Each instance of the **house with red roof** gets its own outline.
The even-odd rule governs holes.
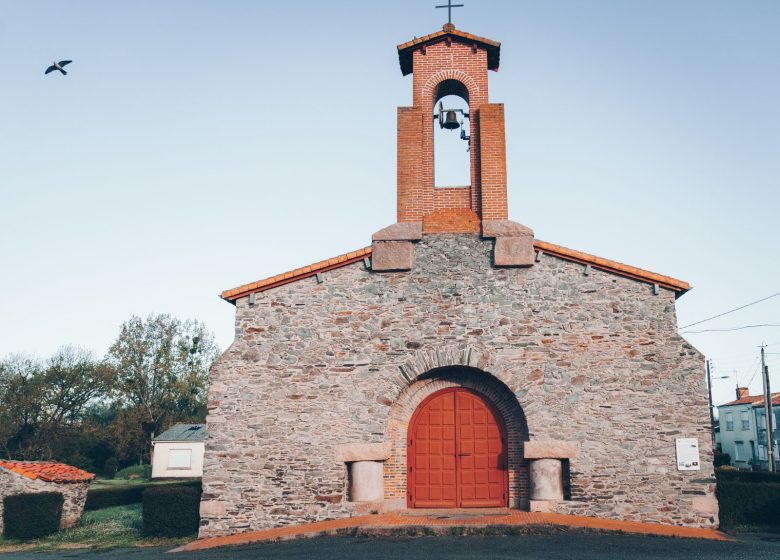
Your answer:
[[[53,462],[0,460],[0,535],[3,531],[3,501],[6,496],[20,494],[50,492],[57,492],[63,494],[63,510],[60,525],[61,529],[77,525],[84,510],[89,484],[94,479],[95,475],[74,467],[61,463]]]
[[[732,465],[742,469],[768,470],[768,446],[767,427],[764,395],[750,395],[748,387],[738,387],[735,400],[718,406],[719,429],[719,441],[722,452],[728,454]],[[780,432],[777,428],[780,423],[780,392],[772,393],[774,440],[774,451],[776,461],[780,462]]]

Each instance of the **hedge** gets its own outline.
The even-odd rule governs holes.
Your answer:
[[[153,487],[184,486],[195,487],[199,493],[201,484],[200,480],[195,481],[177,481],[164,484],[142,483],[114,487],[110,486],[102,487],[94,487],[89,490],[85,506],[85,511],[96,510],[104,508],[137,503],[141,503],[144,490]]]
[[[734,482],[718,481],[716,493],[720,508],[720,523],[722,528],[729,528],[742,525],[773,526],[780,527],[780,484],[774,483]]]
[[[143,534],[147,536],[182,537],[197,534],[200,520],[199,511],[201,491],[193,486],[178,485],[180,486],[159,486],[147,488],[143,493]]]
[[[780,473],[772,473],[765,471],[749,471],[716,469],[715,473],[718,481],[733,482],[760,483],[775,483],[780,484]]]
[[[60,527],[64,499],[62,494],[58,492],[46,492],[42,493],[31,493],[6,496],[3,501],[4,536],[9,539],[15,539],[26,540],[38,538],[57,532]]]

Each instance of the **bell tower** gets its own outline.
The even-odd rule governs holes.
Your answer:
[[[402,75],[412,74],[412,106],[397,108],[397,223],[373,235],[373,267],[375,271],[408,270],[412,268],[414,253],[412,243],[421,239],[423,234],[480,234],[486,238],[495,238],[494,261],[495,266],[533,266],[533,231],[508,219],[504,104],[490,103],[488,93],[488,70],[498,71],[501,43],[458,30],[449,22],[442,30],[397,46]],[[436,186],[434,174],[434,130],[439,127],[452,134],[460,130],[464,150],[468,150],[470,167],[470,185],[461,186]],[[453,109],[442,104],[442,99],[454,95],[465,101],[468,109]]]
[[[504,220],[508,219],[503,105],[490,103],[488,93],[488,71],[499,69],[500,43],[460,31],[448,23],[440,31],[397,46],[402,75],[413,74],[413,106],[398,108],[398,133],[397,222],[422,222],[423,233],[481,233],[481,220]],[[451,94],[462,98],[468,106],[468,111],[461,114],[468,121],[470,138],[466,139],[463,149],[469,149],[470,163],[470,184],[465,186],[436,187],[434,176],[434,128],[451,123],[456,114],[447,114],[448,108],[439,102]]]

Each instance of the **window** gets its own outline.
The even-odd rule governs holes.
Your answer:
[[[763,411],[759,411],[759,413],[757,416],[757,421],[758,429],[760,430],[764,430],[766,429],[766,425],[765,416],[763,413]]]
[[[747,410],[744,410],[740,412],[741,422],[741,427],[742,431],[745,431],[750,429],[749,413]]]
[[[766,446],[759,444],[758,449],[758,459],[761,461],[767,461],[768,459]]]
[[[735,461],[742,461],[746,459],[744,446],[744,442],[740,441],[735,441]]]
[[[169,452],[168,469],[187,469],[191,468],[191,450],[187,449],[171,449]]]
[[[734,427],[733,417],[733,413],[731,412],[727,412],[725,416],[726,416],[726,430],[729,431],[733,431]]]

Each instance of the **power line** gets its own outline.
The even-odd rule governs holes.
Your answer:
[[[679,328],[684,329],[693,326],[715,319],[729,314],[762,302],[778,296],[780,296],[780,292],[774,294],[739,307],[719,314],[687,325]]]
[[[753,328],[772,327],[780,327],[780,324],[758,324],[756,325],[747,325],[739,327],[730,328],[714,329],[708,329],[696,331],[681,331],[680,334],[698,334],[712,332],[724,332],[735,331]]]
[[[760,369],[760,355],[755,358],[756,365],[758,366],[751,377],[746,386],[749,387],[756,375]]]

